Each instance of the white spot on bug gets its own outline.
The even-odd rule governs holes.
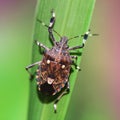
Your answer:
[[[52,16],[55,17],[55,12],[53,12]]]
[[[39,72],[39,69],[35,70],[38,72]]]
[[[90,32],[91,31],[87,31],[86,34],[88,35]]]
[[[57,108],[57,105],[55,103],[54,105],[54,109],[56,112]]]
[[[39,47],[39,42],[38,41],[36,42]]]
[[[65,68],[65,64],[64,66],[63,64],[61,68],[64,69]]]
[[[40,77],[37,75],[36,78],[37,79]]]
[[[49,27],[52,27],[53,23],[51,22],[50,21]]]
[[[37,85],[39,85],[39,82],[37,82]]]
[[[47,64],[50,64],[50,60],[47,60]]]
[[[43,46],[43,44],[40,44],[40,46]]]
[[[78,66],[77,65],[77,69],[80,70],[80,67]]]
[[[38,87],[39,92],[40,91],[40,87]]]
[[[52,84],[54,80],[54,79],[48,77],[48,81],[47,79],[48,84]]]
[[[83,39],[83,44],[85,44],[86,40],[87,39]]]

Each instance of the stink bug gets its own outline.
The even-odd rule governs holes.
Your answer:
[[[81,69],[73,63],[73,59],[75,59],[78,57],[76,56],[71,56],[69,51],[72,50],[83,48],[88,37],[89,36],[98,35],[96,34],[90,34],[90,30],[89,30],[83,35],[77,36],[70,38],[65,37],[67,36],[60,37],[62,36],[53,29],[53,28],[55,21],[55,13],[56,12],[52,11],[52,17],[51,17],[49,26],[42,22],[41,20],[37,19],[37,21],[41,23],[44,26],[48,28],[49,35],[51,40],[53,43],[53,47],[50,49],[41,43],[37,41],[35,41],[36,45],[45,49],[45,51],[43,57],[41,61],[37,62],[26,67],[26,69],[29,73],[31,75],[29,68],[34,67],[32,66],[38,65],[38,68],[36,72],[36,78],[37,82],[38,90],[44,93],[46,93],[52,96],[56,95],[58,93],[65,88],[63,92],[61,92],[61,93],[55,101],[54,104],[54,111],[56,112],[57,107],[57,103],[64,94],[69,93],[70,88],[69,85],[69,79],[71,67],[71,65],[75,65],[77,69]],[[75,38],[79,38],[77,37],[82,37],[83,39],[82,45],[71,47],[68,46],[68,42],[69,40]],[[57,33],[60,38],[60,40],[61,41],[57,42],[53,34],[53,32]]]

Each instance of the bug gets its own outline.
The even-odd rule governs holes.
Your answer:
[[[71,67],[73,64],[79,70],[81,69],[73,62],[75,58],[76,60],[77,58],[77,56],[71,56],[70,53],[71,50],[79,49],[84,47],[85,43],[89,36],[94,36],[98,34],[90,34],[90,30],[87,31],[84,35],[76,36],[75,36],[71,38],[67,38],[66,36],[62,36],[53,29],[53,28],[55,21],[55,13],[52,9],[52,16],[50,20],[49,26],[45,24],[45,23],[38,19],[36,20],[39,22],[48,29],[49,35],[51,40],[53,44],[53,46],[51,49],[47,47],[38,41],[35,40],[36,45],[40,47],[44,48],[45,52],[44,52],[42,60],[32,64],[26,67],[26,69],[31,76],[29,69],[36,65],[38,65],[38,68],[36,72],[36,79],[39,92],[40,91],[44,93],[42,94],[47,94],[53,96],[55,95],[65,88],[63,92],[58,96],[54,103],[54,110],[56,113],[57,107],[57,103],[63,95],[69,93],[70,89],[69,83],[69,79]],[[68,41],[75,38],[80,38],[78,37],[82,37],[83,39],[82,45],[80,45],[73,47],[69,47],[68,45]],[[53,32],[57,33],[57,34],[60,38],[60,40],[61,41],[57,42],[53,34]]]

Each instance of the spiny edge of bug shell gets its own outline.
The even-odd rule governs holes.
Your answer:
[[[61,88],[59,88],[58,87],[57,92],[60,92],[61,90]]]
[[[38,77],[40,76],[36,75],[36,79],[40,78]]]
[[[41,82],[37,82],[37,85],[41,84],[39,83]]]
[[[62,89],[65,85],[63,82],[61,85],[61,87]]]
[[[56,95],[57,91],[56,89],[55,92],[51,95]]]
[[[41,91],[40,87],[38,85],[38,90]]]
[[[41,69],[37,69],[36,72],[39,72],[40,70]]]

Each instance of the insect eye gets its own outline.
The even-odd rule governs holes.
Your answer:
[[[64,69],[65,67],[65,65],[62,65],[61,68]]]

